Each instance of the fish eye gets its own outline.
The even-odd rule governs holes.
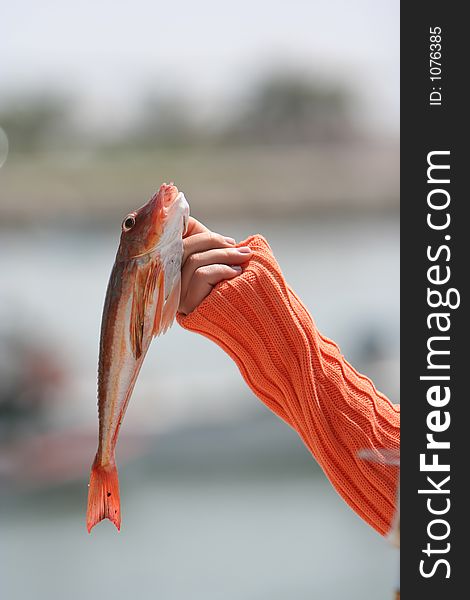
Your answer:
[[[129,231],[135,224],[135,217],[131,216],[127,216],[123,222],[122,227],[124,231]]]

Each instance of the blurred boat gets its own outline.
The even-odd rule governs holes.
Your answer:
[[[57,431],[21,435],[10,441],[0,444],[0,487],[31,489],[46,488],[54,485],[67,483],[84,479],[88,476],[90,456],[94,451],[96,444],[96,432],[88,430],[64,428]],[[143,455],[150,445],[151,436],[132,434],[127,434],[120,453],[120,459],[123,464],[135,458]]]

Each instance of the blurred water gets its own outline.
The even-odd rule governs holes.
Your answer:
[[[203,479],[192,483],[160,481],[156,482],[140,481],[136,490],[124,476],[122,482],[125,523],[119,535],[108,521],[88,535],[80,514],[73,518],[57,501],[39,505],[21,504],[9,509],[9,519],[2,519],[2,596],[10,600],[103,598],[174,599],[238,600],[287,599],[306,600],[310,598],[384,600],[391,598],[397,561],[396,552],[380,537],[340,506],[341,501],[330,488],[317,479],[293,479],[220,482]]]
[[[239,600],[336,599],[386,600],[391,597],[397,559],[394,549],[352,513],[310,461],[295,434],[269,414],[249,392],[230,359],[208,340],[177,328],[153,344],[140,377],[123,427],[121,447],[130,432],[149,432],[157,439],[168,436],[181,448],[175,463],[176,450],[160,447],[121,470],[123,528],[119,536],[108,521],[87,535],[84,525],[87,471],[76,474],[76,483],[45,485],[35,491],[19,490],[4,496],[0,514],[1,596],[9,600],[104,598]],[[297,222],[256,221],[208,224],[213,228],[239,239],[259,230],[269,240],[287,279],[311,310],[322,332],[336,340],[355,365],[374,377],[376,385],[396,400],[398,396],[398,223],[395,217],[337,217],[311,218]],[[90,431],[96,431],[96,362],[102,303],[117,244],[117,231],[102,232],[84,224],[81,228],[5,232],[0,237],[1,295],[0,332],[11,330],[42,338],[68,366],[70,377],[67,390],[51,407],[48,419],[51,430],[77,424]],[[213,431],[241,419],[253,423],[251,435],[201,432],[208,444],[198,460],[189,460],[198,454],[181,429],[195,430],[212,422]],[[262,414],[283,437],[267,432],[253,418]],[[219,465],[211,471],[202,467],[213,460]],[[95,441],[86,451],[92,457]]]

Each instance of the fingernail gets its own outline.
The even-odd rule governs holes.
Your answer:
[[[250,248],[246,246],[245,247],[241,247],[237,249],[239,253],[247,254],[252,252]]]
[[[237,272],[241,272],[242,270],[243,269],[239,266],[231,266],[231,268]]]
[[[236,243],[235,239],[234,239],[230,237],[224,237],[225,241],[229,243],[230,244],[234,244]]]

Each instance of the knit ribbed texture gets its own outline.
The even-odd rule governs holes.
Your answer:
[[[286,282],[267,242],[260,236],[253,236],[238,245],[251,247],[253,253],[242,274],[233,279],[218,284],[196,309],[187,316],[178,315],[178,322],[186,329],[200,333],[214,341],[233,358],[250,388],[268,407],[297,431],[338,492],[360,517],[382,534],[388,533],[394,516],[398,478],[397,467],[362,460],[357,454],[362,449],[374,450],[380,459],[380,449],[399,449],[399,405],[394,405],[376,389],[368,378],[360,374],[345,360],[336,344],[319,334],[308,311]]]

